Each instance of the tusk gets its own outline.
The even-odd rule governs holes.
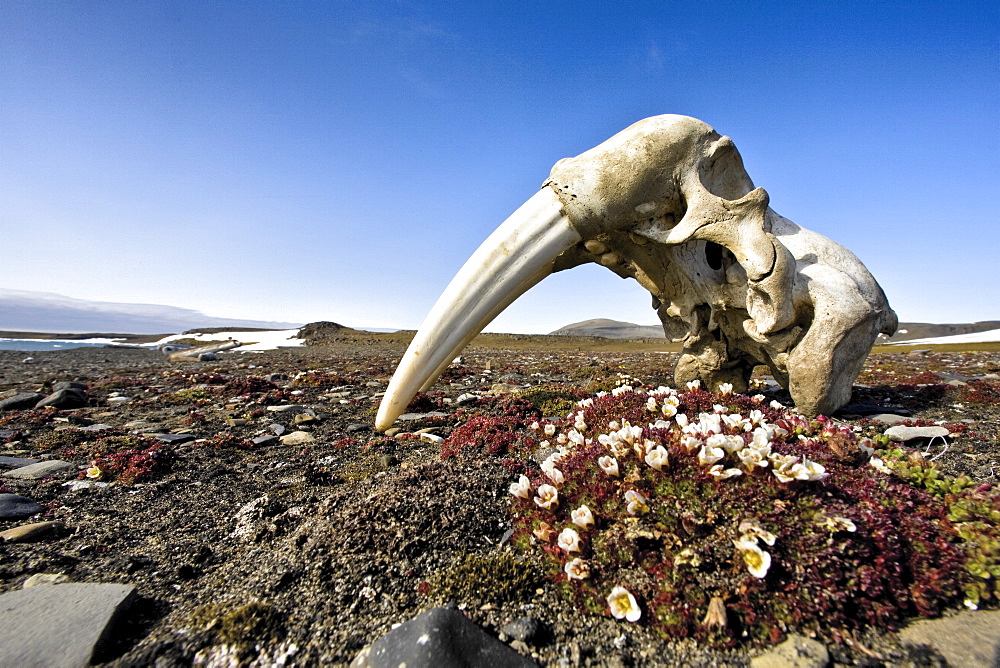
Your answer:
[[[522,294],[552,273],[555,259],[583,239],[561,210],[561,203],[552,188],[543,187],[498,227],[464,264],[432,308],[400,361],[380,405],[375,424],[377,431],[386,430],[405,409],[418,390],[429,388],[457,355],[481,330]]]

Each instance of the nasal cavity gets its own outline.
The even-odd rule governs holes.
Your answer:
[[[705,252],[706,260],[709,266],[714,270],[722,269],[724,248],[719,244],[712,242],[706,242]]]

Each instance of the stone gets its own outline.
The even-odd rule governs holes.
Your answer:
[[[5,542],[17,543],[28,542],[39,540],[59,531],[64,528],[64,523],[56,521],[42,522],[24,525],[5,530],[0,532],[0,538]]]
[[[697,119],[674,114],[642,119],[595,148],[555,163],[545,184],[476,250],[442,294],[407,348],[380,406],[375,425],[380,432],[389,427],[421,388],[429,387],[470,339],[524,291],[550,274],[586,263],[598,263],[623,278],[633,278],[649,291],[666,337],[685,344],[674,369],[675,387],[697,379],[708,389],[731,383],[735,392],[746,392],[755,366],[768,365],[775,380],[791,394],[799,413],[830,415],[849,402],[855,381],[878,335],[895,333],[898,321],[877,281],[855,255],[836,242],[803,228],[771,209],[767,191],[754,185],[732,140]]]
[[[268,382],[277,383],[290,380],[286,374],[280,373],[271,373],[265,377]]]
[[[4,493],[0,495],[0,519],[23,519],[40,512],[45,511],[44,507],[30,499],[16,494]]]
[[[268,411],[279,413],[304,411],[305,407],[300,405],[294,404],[289,404],[285,405],[267,406]]]
[[[536,666],[536,664],[488,634],[457,610],[443,607],[430,609],[390,631],[360,652],[350,664],[351,668],[396,668],[404,665],[408,668],[464,668],[468,666],[488,666],[492,668],[508,668]]]
[[[526,642],[532,642],[537,636],[541,627],[537,619],[529,617],[522,617],[502,626],[501,631],[512,638],[519,641]]]
[[[110,429],[114,429],[113,425],[99,423],[95,424],[82,427],[79,427],[79,430],[89,432],[104,431]]]
[[[884,424],[895,425],[910,419],[908,417],[900,415],[885,413],[879,413],[868,416],[871,420],[880,422]]]
[[[862,416],[868,416],[880,414],[891,414],[908,416],[912,415],[912,411],[900,407],[881,405],[856,403],[846,405],[840,409],[840,413]]]
[[[750,663],[751,668],[825,668],[831,663],[828,651],[822,643],[812,639],[797,635],[790,635],[786,640],[765,653],[753,658]]]
[[[362,423],[349,424],[346,430],[347,433],[354,433],[368,431],[372,429],[371,425]]]
[[[385,430],[384,435],[390,438],[394,437],[403,430],[400,428],[392,428]]]
[[[893,442],[906,442],[919,439],[947,438],[951,433],[944,427],[937,426],[929,427],[909,427],[900,425],[896,425],[886,430],[883,434],[890,438]]]
[[[53,392],[64,390],[78,390],[84,392],[88,391],[88,386],[82,383],[70,381],[61,381],[53,385],[52,388]]]
[[[0,666],[82,668],[89,665],[103,645],[110,640],[113,625],[117,617],[128,608],[134,597],[134,587],[120,584],[68,583],[17,590],[0,595]]]
[[[277,423],[273,423],[268,427],[275,435],[280,436],[286,432],[286,428],[282,425]]]
[[[67,410],[89,406],[89,402],[85,391],[73,388],[56,391],[41,400],[36,404],[35,408],[42,408],[50,406],[62,410]]]
[[[15,410],[21,410],[33,408],[38,402],[45,398],[45,395],[38,393],[20,393],[6,399],[0,400],[0,411]]]
[[[178,445],[196,440],[195,436],[191,434],[160,434],[155,436],[156,440],[169,445]]]
[[[278,442],[278,436],[271,434],[265,434],[254,437],[251,441],[255,446],[265,446],[272,445]]]
[[[298,425],[311,425],[319,422],[319,419],[314,415],[306,413],[298,413],[293,418],[293,424]]]
[[[5,456],[0,456],[0,468],[14,469],[23,467],[42,462],[43,460],[39,459]]]
[[[21,588],[26,589],[37,586],[43,586],[60,584],[69,582],[70,578],[64,574],[56,574],[38,573],[31,576],[24,581]]]
[[[1000,665],[1000,611],[964,611],[951,617],[918,621],[900,631],[900,638],[905,645],[929,645],[939,652],[946,660],[949,666],[968,668],[995,668]]]
[[[62,483],[62,487],[67,487],[69,491],[78,491],[84,489],[100,488],[107,487],[110,483],[87,479],[80,480],[73,480]]]
[[[451,414],[442,412],[434,411],[435,412],[423,413],[407,413],[399,415],[397,419],[403,421],[413,421],[425,419],[431,417],[447,417]]]
[[[282,445],[291,446],[302,445],[315,442],[316,439],[309,433],[302,431],[294,431],[279,438]]]
[[[73,472],[77,470],[74,464],[60,460],[48,460],[9,471],[3,474],[4,478],[27,480],[39,480],[48,477]]]

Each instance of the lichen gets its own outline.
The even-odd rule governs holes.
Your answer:
[[[525,600],[533,594],[540,581],[538,572],[529,564],[506,550],[491,554],[460,554],[450,567],[431,575],[428,579],[427,594],[441,601],[454,600],[464,602],[498,603]]]

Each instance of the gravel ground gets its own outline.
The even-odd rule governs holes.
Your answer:
[[[429,607],[451,601],[490,633],[511,641],[500,629],[518,617],[540,620],[543,631],[530,642],[513,645],[543,665],[639,665],[742,666],[762,648],[707,649],[691,641],[664,641],[645,626],[581,613],[541,579],[494,592],[475,586],[476,568],[456,569],[468,555],[496,558],[508,552],[510,463],[480,452],[441,459],[441,445],[408,437],[386,438],[369,430],[378,400],[403,349],[402,342],[353,342],[248,354],[225,354],[213,363],[170,363],[160,353],[133,349],[91,348],[35,353],[0,351],[0,390],[24,392],[71,380],[87,385],[91,406],[67,411],[11,411],[0,414],[0,455],[60,457],[77,464],[81,473],[37,481],[3,480],[0,491],[25,495],[48,507],[42,518],[63,521],[66,530],[42,542],[0,545],[0,592],[15,590],[33,573],[63,573],[76,582],[118,582],[136,585],[141,598],[101,659],[109,665],[188,665],[219,660],[222,646],[237,647],[244,665],[273,665],[281,658],[294,665],[343,665],[390,628]],[[915,424],[945,423],[959,433],[936,462],[948,475],[966,474],[978,483],[996,483],[1000,470],[1000,404],[996,399],[1000,353],[874,354],[858,382],[854,402],[897,408]],[[668,384],[673,356],[653,353],[536,351],[472,348],[447,373],[420,413],[432,408],[448,414],[399,424],[406,433],[426,429],[445,437],[472,415],[454,403],[463,393],[488,391],[494,384],[557,383],[588,390],[624,371],[652,385]],[[114,453],[94,451],[97,439],[138,433],[189,433],[198,440],[162,447],[149,471],[136,464],[136,481],[70,491],[62,483],[81,476],[97,458]],[[873,628],[829,649],[836,665],[941,665],[939,656],[902,647],[894,634]],[[249,439],[269,432],[272,423],[307,433],[315,440],[294,446],[275,443],[249,447]],[[886,427],[859,415],[840,418],[870,435]],[[106,432],[80,432],[79,426],[109,424]],[[0,531],[24,523],[0,519]],[[969,388],[992,388],[985,397],[969,393]],[[278,412],[270,408],[296,405],[305,408]]]

